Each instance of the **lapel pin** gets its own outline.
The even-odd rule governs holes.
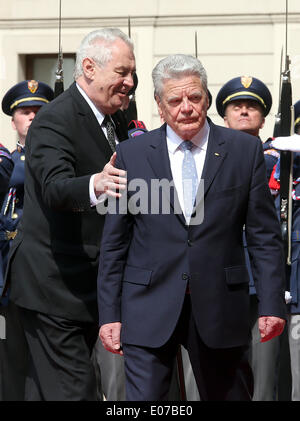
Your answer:
[[[213,154],[216,156],[220,156],[220,154],[216,152]]]

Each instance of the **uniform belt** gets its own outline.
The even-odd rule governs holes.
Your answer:
[[[6,231],[0,231],[0,241],[7,241],[12,240],[16,237],[18,230],[12,231],[4,230]]]

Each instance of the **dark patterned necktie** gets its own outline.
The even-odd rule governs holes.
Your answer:
[[[103,124],[106,128],[107,135],[107,139],[112,151],[115,152],[116,148],[115,135],[114,126],[109,115],[106,115],[103,121]]]

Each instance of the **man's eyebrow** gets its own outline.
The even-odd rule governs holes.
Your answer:
[[[203,92],[199,91],[194,91],[196,92],[193,92],[187,95],[188,97],[197,96],[203,96]],[[176,100],[177,99],[181,98],[181,95],[179,94],[177,95],[175,95],[168,97],[168,101]]]
[[[118,65],[115,67],[115,70],[126,71],[124,70],[128,71],[126,70],[130,69],[130,66]],[[132,71],[133,73],[136,72],[136,68],[135,67]]]

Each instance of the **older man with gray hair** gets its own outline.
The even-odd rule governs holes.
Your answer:
[[[117,146],[116,166],[127,171],[128,190],[127,195],[128,211],[112,212],[107,215],[103,232],[98,277],[98,303],[100,322],[100,334],[104,347],[112,352],[124,355],[127,399],[131,401],[144,400],[163,400],[167,398],[172,369],[179,344],[183,344],[188,351],[199,391],[202,400],[250,400],[253,392],[253,379],[247,356],[250,338],[248,278],[243,249],[242,234],[245,227],[259,298],[259,324],[262,341],[270,340],[282,332],[285,322],[284,281],[284,267],[280,229],[271,195],[267,184],[261,142],[247,134],[214,125],[207,117],[208,99],[206,73],[200,62],[192,56],[174,55],[161,60],[153,71],[155,94],[160,114],[165,122],[162,127],[140,136],[138,142],[129,140]],[[130,206],[138,194],[132,186],[142,179],[147,188],[148,211],[144,209],[138,212]],[[169,182],[170,190],[162,188],[160,197],[165,203],[154,203],[156,211],[152,212],[152,198],[157,197],[151,189],[154,180]],[[165,209],[169,200],[169,212]]]
[[[90,357],[98,333],[98,320],[96,286],[100,241],[105,217],[97,212],[96,206],[102,195],[118,197],[126,186],[125,172],[115,168],[115,144],[124,139],[116,131],[110,116],[120,108],[125,97],[133,86],[133,75],[135,71],[135,60],[132,41],[119,29],[109,28],[89,33],[79,48],[76,61],[75,82],[62,94],[40,112],[31,126],[26,141],[26,178],[23,221],[13,244],[8,265],[7,285],[11,285],[11,298],[19,308],[30,353],[25,400],[96,400],[95,372]]]

